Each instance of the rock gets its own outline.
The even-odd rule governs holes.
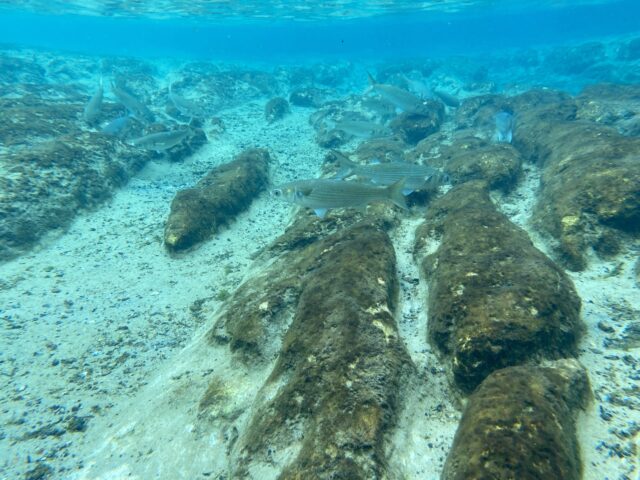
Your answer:
[[[45,233],[66,227],[78,212],[96,207],[110,197],[116,188],[121,186],[151,158],[151,154],[117,142],[111,138],[96,133],[84,132],[60,137],[54,140],[41,141],[34,147],[18,147],[0,159],[0,166],[6,174],[0,178],[0,228],[0,261],[9,259],[32,248]]]
[[[341,146],[348,142],[350,138],[349,134],[341,130],[335,129],[330,129],[320,128],[317,132],[315,140],[320,147],[333,149]]]
[[[385,162],[395,162],[404,161],[404,153],[405,145],[397,138],[392,137],[390,138],[371,139],[363,141],[359,144],[354,153],[360,162],[365,163],[370,163],[374,161]]]
[[[389,126],[394,133],[399,135],[406,143],[415,145],[421,140],[439,130],[444,117],[444,107],[442,103],[430,100],[425,102],[425,105],[416,113],[405,112],[399,115],[391,122]]]
[[[636,85],[597,84],[586,87],[576,99],[578,108],[577,115],[578,119],[614,126],[621,134],[629,136],[640,136],[640,86]]]
[[[324,92],[319,89],[310,87],[295,90],[290,93],[289,102],[294,105],[302,107],[317,108],[321,106],[324,100]]]
[[[568,76],[581,74],[595,63],[604,60],[606,53],[603,44],[595,42],[593,42],[573,47],[556,47],[545,57],[543,65],[555,73]]]
[[[387,233],[375,224],[365,222],[341,230],[309,245],[290,257],[306,259],[295,269],[303,275],[296,278],[298,294],[291,324],[285,336],[275,365],[256,403],[247,430],[238,438],[232,478],[241,478],[264,468],[283,468],[278,478],[297,479],[316,478],[320,479],[339,478],[361,479],[382,478],[388,475],[384,449],[386,435],[396,421],[402,380],[412,367],[411,361],[399,338],[393,314],[398,291],[394,250]],[[267,450],[274,453],[265,457]]]
[[[277,97],[272,99],[266,104],[265,109],[265,118],[268,123],[272,123],[283,118],[290,112],[289,104],[286,99],[281,97]]]
[[[619,60],[634,61],[640,59],[640,38],[635,38],[620,47],[617,55]]]
[[[45,463],[38,463],[36,467],[26,472],[24,478],[26,480],[45,480],[52,477],[54,471],[52,467]]]
[[[268,152],[263,149],[250,149],[241,153],[233,161],[215,168],[193,187],[178,192],[172,202],[171,209],[165,228],[164,237],[165,247],[172,252],[178,252],[194,246],[210,237],[223,225],[227,224],[240,212],[246,209],[257,195],[266,188],[268,181],[268,164],[270,160]]]
[[[585,255],[588,248],[593,247],[609,256],[616,253],[619,235],[609,235],[609,229],[621,230],[636,236],[640,230],[640,171],[637,167],[640,138],[622,136],[612,128],[587,122],[576,122],[561,120],[536,119],[534,108],[519,125],[516,146],[527,145],[523,149],[529,160],[539,162],[543,168],[540,193],[534,211],[534,222],[537,228],[555,238],[559,243],[556,249],[559,257],[569,269],[582,270],[587,264]]]
[[[496,371],[486,378],[469,398],[442,474],[442,480],[494,479],[549,479],[578,480],[582,478],[582,468],[578,443],[576,438],[575,421],[579,409],[585,407],[590,395],[589,381],[584,368],[575,360],[562,360],[546,366],[527,366],[511,367]]]
[[[518,151],[511,144],[490,142],[470,135],[466,136],[457,135],[450,146],[446,145],[441,147],[438,162],[451,178],[454,184],[467,182],[473,180],[485,180],[491,189],[500,189],[504,191],[509,191],[515,186],[522,173],[522,159]]]
[[[416,233],[416,257],[421,263],[429,288],[429,316],[428,331],[429,339],[449,365],[456,386],[465,393],[471,392],[493,371],[543,358],[554,359],[575,355],[577,341],[583,328],[579,318],[580,302],[571,281],[563,271],[532,245],[526,233],[497,211],[491,202],[484,182],[474,181],[456,187],[431,204],[424,224]],[[435,253],[424,256],[425,246],[436,237],[440,243]]]

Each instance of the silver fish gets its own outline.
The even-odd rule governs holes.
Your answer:
[[[189,117],[204,118],[206,115],[206,113],[202,107],[194,102],[174,93],[172,90],[172,83],[169,86],[169,97],[171,101],[178,111],[184,115]]]
[[[339,162],[341,167],[335,178],[344,179],[352,177],[369,181],[374,184],[386,186],[394,184],[400,180],[404,179],[403,190],[403,194],[408,195],[414,191],[422,189],[430,185],[438,184],[445,178],[439,171],[432,167],[405,162],[375,163],[364,165],[360,165],[350,161],[345,157],[340,157]]]
[[[372,90],[378,93],[385,99],[401,110],[410,113],[419,111],[423,104],[422,100],[410,92],[392,85],[377,83],[375,79],[369,74],[368,74],[370,85],[369,90]]]
[[[97,90],[90,99],[84,109],[83,113],[83,117],[84,121],[88,124],[93,124],[97,118],[101,111],[103,98],[103,80],[104,79],[100,78],[99,86]]]
[[[513,133],[513,129],[515,125],[515,121],[514,116],[510,113],[505,111],[501,111],[495,115],[494,119],[496,128],[495,138],[497,142],[504,143],[502,142],[511,143],[512,141]]]
[[[407,84],[409,88],[409,90],[418,96],[422,99],[428,99],[433,97],[433,93],[429,86],[420,81],[416,80],[410,78],[405,75],[401,75]]]
[[[129,123],[131,120],[131,116],[125,115],[112,120],[102,127],[101,132],[106,135],[116,136],[120,135]]]
[[[160,151],[168,149],[180,143],[190,133],[188,129],[182,129],[155,133],[130,140],[131,145],[152,150]]]
[[[333,128],[344,131],[346,133],[355,137],[362,138],[369,138],[374,137],[387,136],[391,134],[390,130],[383,125],[374,122],[358,120],[350,120],[344,119],[334,123]]]
[[[322,219],[330,208],[355,207],[366,207],[370,202],[387,200],[404,209],[408,209],[402,191],[404,187],[404,180],[399,181],[388,187],[376,186],[355,182],[348,182],[332,179],[314,179],[310,180],[301,180],[288,183],[271,190],[271,196],[312,209]]]
[[[114,95],[120,103],[126,107],[129,112],[139,120],[143,122],[150,123],[155,120],[155,116],[148,108],[148,107],[141,102],[126,90],[125,88],[118,85],[112,81],[111,84],[111,88]]]
[[[445,105],[456,108],[460,106],[460,101],[453,95],[445,91],[433,89],[433,94],[439,98]]]

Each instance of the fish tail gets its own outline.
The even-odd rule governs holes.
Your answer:
[[[342,155],[338,157],[339,169],[334,178],[340,179],[341,180],[353,174],[355,163],[351,161],[346,157]]]
[[[394,204],[403,209],[407,210],[408,208],[403,190],[405,189],[404,185],[405,185],[406,178],[402,178],[393,184],[387,187],[388,197]]]

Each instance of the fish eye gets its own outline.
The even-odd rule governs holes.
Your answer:
[[[282,190],[280,189],[273,189],[271,193],[273,197],[278,197],[282,196]]]

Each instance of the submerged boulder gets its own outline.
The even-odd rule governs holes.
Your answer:
[[[277,97],[272,99],[266,104],[265,109],[265,118],[268,123],[272,123],[283,118],[290,112],[290,108],[289,104],[286,99],[281,97]]]
[[[494,479],[549,479],[578,480],[582,478],[582,467],[575,429],[575,421],[579,409],[585,407],[590,395],[589,381],[584,369],[575,360],[562,360],[543,366],[523,366],[506,368],[495,372],[485,379],[469,398],[443,471],[442,480]]]
[[[270,376],[262,388],[246,431],[242,432],[235,447],[234,478],[250,478],[250,473],[263,468],[279,468],[279,478],[297,479],[310,478],[326,479],[335,478],[365,479],[385,477],[387,466],[384,456],[384,436],[395,423],[403,374],[411,368],[411,361],[399,338],[393,314],[398,290],[394,249],[385,231],[375,224],[364,222],[342,230],[306,247],[297,254],[306,258],[304,270],[296,269],[302,275],[296,276],[298,292],[294,314]],[[265,457],[263,453],[269,450],[273,455]]]
[[[178,192],[172,202],[171,209],[165,228],[164,237],[165,247],[172,252],[182,251],[205,240],[215,233],[220,226],[228,223],[239,213],[247,208],[256,196],[265,189],[268,182],[269,153],[263,149],[251,149],[241,153],[233,161],[215,168],[197,183],[195,187]]]
[[[458,186],[431,204],[424,224],[417,232],[416,252],[429,286],[429,339],[449,365],[456,385],[464,392],[470,393],[494,370],[541,359],[554,359],[574,355],[582,327],[579,316],[580,302],[572,283],[566,274],[533,245],[525,232],[496,210],[490,199],[484,182],[475,181]],[[428,245],[437,239],[439,245],[434,253],[424,255]]]
[[[406,143],[415,145],[421,140],[430,135],[438,131],[444,118],[444,105],[440,102],[430,100],[420,107],[419,111],[413,112],[405,112],[397,116],[389,125],[392,131],[403,139]]]
[[[615,254],[620,249],[620,234],[614,232],[619,229],[636,237],[640,231],[640,171],[637,167],[640,149],[640,138],[623,136],[611,127],[584,121],[572,121],[576,115],[567,115],[571,110],[578,112],[576,102],[558,99],[554,113],[554,101],[533,107],[520,116],[516,145],[525,157],[541,166],[542,170],[541,186],[534,212],[534,220],[536,227],[558,240],[557,253],[566,266],[574,270],[582,270],[587,266],[586,255],[589,248],[605,255]],[[514,98],[515,103],[524,101],[525,95]]]
[[[587,86],[576,99],[578,107],[577,118],[612,126],[616,128],[621,134],[631,136],[640,136],[640,85],[599,84]]]
[[[4,171],[0,179],[0,260],[7,260],[33,247],[47,232],[67,227],[79,211],[93,208],[109,198],[117,187],[121,186],[151,158],[149,154],[115,142],[110,138],[94,133],[85,132],[62,136],[54,140],[40,141],[35,147],[15,148],[0,159],[0,170]]]
[[[467,182],[473,180],[485,180],[491,189],[511,190],[516,184],[522,173],[522,159],[518,151],[509,144],[491,142],[469,135],[463,135],[457,134],[451,145],[442,146],[439,150],[439,155],[430,162],[444,169],[451,178],[454,184]]]

